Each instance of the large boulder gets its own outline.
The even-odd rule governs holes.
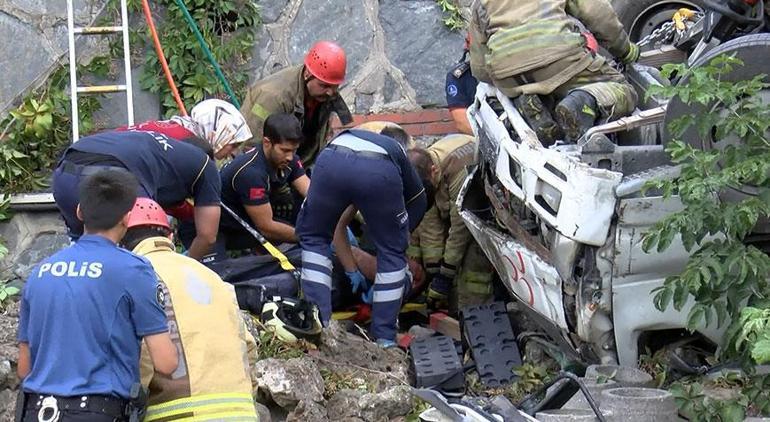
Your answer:
[[[303,357],[286,360],[275,359],[271,358],[259,361],[252,369],[252,377],[257,383],[257,395],[260,402],[267,403],[271,401],[284,408],[290,410],[303,401],[310,402],[323,402],[324,383],[317,365],[309,358]]]
[[[303,422],[307,421],[320,422],[326,422],[331,420],[328,415],[327,410],[322,404],[314,401],[302,400],[299,403],[291,413],[286,417],[286,422]],[[333,420],[339,420],[336,416]]]

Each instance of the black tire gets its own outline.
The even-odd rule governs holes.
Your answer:
[[[721,76],[723,80],[732,81],[748,80],[760,74],[770,75],[770,33],[743,36],[727,42],[713,49],[701,57],[692,66],[697,67],[709,62],[714,58],[722,54],[734,55],[744,62],[743,66],[734,68],[731,73]],[[720,107],[716,102],[706,107],[698,105],[686,105],[678,98],[674,98],[669,103],[666,114],[664,144],[671,141],[671,135],[668,131],[669,124],[680,117],[689,114],[698,114]],[[707,150],[724,148],[726,141],[719,142],[710,137],[701,139],[695,127],[691,127],[682,135],[681,140],[699,149]],[[749,196],[755,196],[759,193],[755,186],[744,186],[740,188],[727,191],[720,195],[723,200],[741,200]],[[763,233],[770,233],[770,223],[763,221],[756,230]],[[679,84],[686,83],[686,78],[679,82]],[[765,78],[766,83],[770,78]]]
[[[692,9],[703,10],[703,5],[701,0],[612,0],[612,4],[621,22],[628,33],[632,41],[636,42],[653,31],[671,18],[678,9],[684,7]]]

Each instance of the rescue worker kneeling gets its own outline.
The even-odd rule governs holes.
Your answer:
[[[249,358],[256,360],[256,346],[253,338],[246,328],[239,311],[233,287],[220,279],[218,275],[199,262],[175,252],[170,236],[171,232],[164,212],[158,204],[147,198],[139,198],[132,211],[122,245],[149,260],[164,283],[162,295],[172,339],[178,352],[179,367],[169,376],[153,371],[144,349],[141,360],[141,382],[149,388],[148,406],[145,421],[188,419],[203,420],[221,420],[233,418],[240,420],[258,420],[251,393],[252,389],[249,366]]]
[[[410,291],[411,283],[405,255],[410,231],[419,224],[427,208],[429,200],[420,177],[408,160],[403,145],[406,139],[399,143],[394,137],[407,138],[403,129],[384,128],[378,133],[355,129],[344,131],[325,148],[318,157],[308,195],[298,217],[297,232],[302,250],[302,288],[306,299],[318,305],[322,321],[327,325],[331,316],[331,284],[332,266],[330,244],[335,238],[335,250],[347,274],[359,272],[344,231],[358,208],[367,224],[370,235],[376,249],[377,271],[373,288],[372,322],[371,331],[381,347],[395,347],[397,319],[403,297]],[[354,289],[367,286],[356,286],[353,278]],[[363,277],[356,277],[363,283]]]

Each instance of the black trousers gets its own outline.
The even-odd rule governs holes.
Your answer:
[[[127,418],[115,418],[112,416],[106,415],[102,413],[87,411],[65,410],[67,411],[60,411],[60,416],[57,422],[120,422],[127,421]],[[23,422],[37,422],[39,421],[37,412],[32,410],[26,410],[23,418],[22,419]],[[46,415],[44,416],[48,417],[51,415]]]

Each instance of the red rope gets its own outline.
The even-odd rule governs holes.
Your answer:
[[[156,52],[173,96],[181,114],[186,117],[188,114],[178,91],[161,46],[154,23],[149,5],[148,0],[142,0],[143,9],[146,20],[152,36]]]

